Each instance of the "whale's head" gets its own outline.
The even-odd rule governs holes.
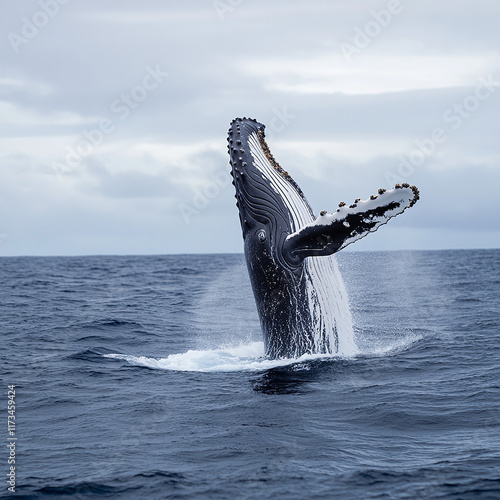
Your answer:
[[[293,272],[300,259],[293,259],[286,251],[285,243],[288,236],[306,224],[314,220],[312,211],[300,188],[286,171],[281,168],[272,155],[265,141],[265,126],[251,118],[238,118],[232,121],[228,134],[228,149],[238,208],[245,246],[245,251],[262,259],[270,259],[276,261]]]

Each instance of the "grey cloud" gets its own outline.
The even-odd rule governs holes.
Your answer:
[[[421,236],[418,247],[425,247],[426,228],[433,231],[454,229],[457,243],[474,246],[467,236],[460,240],[460,219],[470,231],[483,234],[481,242],[492,237],[493,215],[500,208],[490,187],[499,185],[496,165],[499,155],[496,126],[500,103],[498,90],[455,130],[443,120],[443,113],[472,93],[472,86],[361,95],[298,93],[272,89],[266,84],[277,80],[277,70],[270,67],[264,78],[243,69],[248,62],[323,60],[327,64],[341,64],[345,74],[356,75],[356,62],[339,61],[341,42],[351,42],[357,28],[363,28],[387,2],[369,1],[361,5],[348,1],[311,0],[243,1],[220,19],[212,1],[166,2],[157,0],[109,2],[71,1],[16,53],[9,40],[9,33],[21,33],[24,16],[30,20],[41,7],[38,1],[17,2],[6,9],[0,20],[2,67],[0,101],[24,114],[23,121],[7,115],[0,122],[0,135],[5,151],[0,154],[0,233],[9,235],[0,246],[4,254],[35,253],[148,253],[202,251],[241,251],[241,239],[231,184],[220,184],[218,194],[203,200],[203,190],[213,187],[214,175],[229,175],[225,147],[228,122],[237,115],[253,116],[268,125],[271,149],[304,190],[316,210],[331,210],[340,200],[369,195],[379,187],[386,186],[385,171],[397,169],[401,148],[409,155],[418,139],[427,138],[437,126],[445,128],[450,138],[407,179],[421,186],[422,201],[380,236],[366,238],[359,248],[401,247],[400,232],[409,227]],[[418,56],[491,58],[491,67],[484,69],[499,78],[497,25],[500,3],[492,1],[401,1],[404,10],[361,53],[363,60],[387,54],[403,54],[411,61]],[[116,128],[61,181],[50,163],[63,160],[66,146],[72,146],[104,118],[110,119]],[[330,142],[366,141],[366,160],[361,161],[321,150],[299,152],[286,149],[286,142],[302,143],[315,141]],[[149,68],[158,66],[169,75],[123,118],[113,104],[141,84]],[[142,144],[166,146],[164,161],[146,154],[129,159],[120,157],[120,147]],[[277,110],[285,109],[294,116],[278,133],[269,127]],[[183,163],[168,155],[169,144],[186,147]],[[292,74],[282,80],[291,85],[312,80],[311,74]],[[474,215],[456,200],[472,202],[483,210],[481,219]],[[178,207],[184,204],[197,210],[188,224]],[[217,145],[193,154],[188,147],[208,142]],[[386,153],[369,149],[378,142],[389,145]],[[448,238],[437,239],[435,244],[447,245]],[[45,149],[38,144],[46,137]]]

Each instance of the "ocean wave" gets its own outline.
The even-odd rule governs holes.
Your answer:
[[[101,319],[83,322],[72,325],[73,328],[91,328],[96,329],[114,327],[135,327],[143,329],[144,328],[141,324],[137,322],[120,319],[112,318],[105,318]]]

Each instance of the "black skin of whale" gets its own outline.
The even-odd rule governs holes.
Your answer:
[[[293,226],[293,218],[286,200],[272,187],[271,183],[257,167],[256,161],[250,150],[249,138],[258,136],[262,154],[272,167],[274,172],[288,183],[300,196],[311,223],[316,217],[299,187],[274,159],[264,139],[264,125],[251,118],[237,118],[231,122],[228,134],[228,150],[244,242],[244,252],[263,332],[266,356],[273,359],[298,357],[304,354],[328,353],[335,354],[338,342],[314,345],[314,323],[306,289],[308,279],[304,264],[306,259],[316,259],[331,255],[369,232],[373,232],[394,215],[383,217],[392,210],[400,213],[408,206],[412,206],[419,198],[418,189],[406,184],[396,186],[398,193],[409,192],[407,206],[399,208],[398,202],[382,203],[370,202],[369,210],[359,213],[356,203],[343,209],[347,213],[341,220],[298,228]],[[386,190],[378,190],[381,195]]]

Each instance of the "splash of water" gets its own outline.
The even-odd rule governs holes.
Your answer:
[[[311,258],[305,261],[305,273],[307,277],[306,288],[308,295],[309,305],[314,324],[314,330],[316,334],[314,340],[314,352],[325,352],[342,356],[354,356],[359,352],[355,342],[355,337],[347,292],[334,255],[329,257]]]
[[[232,265],[217,275],[206,288],[202,296],[197,302],[192,312],[190,332],[197,349],[207,350],[216,349],[221,346],[230,347],[236,347],[240,345],[261,341],[262,337],[259,319],[245,262],[242,259],[241,263]]]
[[[296,365],[306,370],[309,362],[320,360],[331,361],[342,359],[356,359],[357,356],[342,357],[325,354],[304,355],[298,358],[294,358],[274,360],[268,359],[264,356],[264,342],[253,342],[235,347],[222,347],[218,349],[198,350],[189,350],[184,353],[172,354],[164,358],[158,358],[120,354],[105,354],[103,357],[123,360],[131,365],[146,367],[152,369],[188,372],[257,372],[282,367]],[[373,346],[371,350],[359,353],[359,355],[376,357],[390,355],[406,350],[421,338],[421,336],[411,335],[391,345]]]
[[[107,354],[103,357],[125,360],[132,365],[147,367],[153,369],[181,371],[208,372],[230,372],[253,371],[263,371],[321,358],[328,358],[328,355],[306,355],[296,358],[273,360],[264,357],[264,342],[255,342],[248,344],[234,347],[204,350],[189,350],[184,353],[170,355],[165,358],[156,358],[118,354]]]

